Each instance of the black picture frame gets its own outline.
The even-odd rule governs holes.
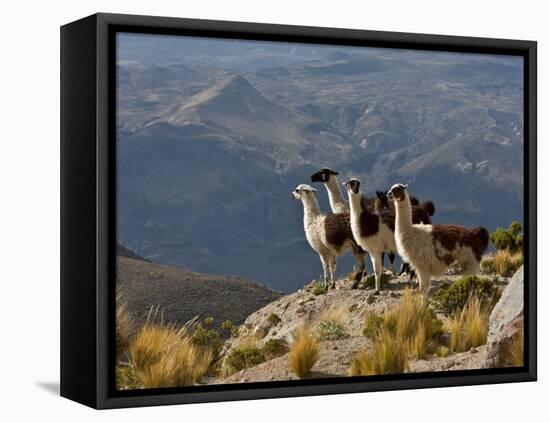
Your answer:
[[[111,408],[346,393],[498,383],[533,381],[537,378],[536,266],[537,226],[536,188],[537,112],[537,43],[525,41],[279,25],[111,14],[99,13],[61,27],[61,395],[94,408]],[[185,387],[123,392],[114,390],[114,339],[115,203],[116,198],[114,176],[116,171],[114,74],[115,70],[115,35],[117,31],[129,32],[328,44],[518,55],[524,58],[524,141],[525,273],[525,367],[408,374],[381,376]]]

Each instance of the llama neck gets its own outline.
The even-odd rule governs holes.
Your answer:
[[[399,201],[395,203],[396,215],[396,230],[401,232],[409,230],[412,226],[412,218],[411,205],[408,193],[405,192],[405,198],[403,201]]]
[[[307,226],[313,219],[321,214],[319,205],[317,200],[315,196],[311,195],[302,196],[302,201],[304,209],[304,224]]]
[[[343,197],[340,188],[337,177],[332,174],[327,182],[325,182],[325,186],[328,192],[329,200],[332,212],[338,213],[349,209],[347,203]]]
[[[350,212],[350,216],[352,220],[353,220],[360,216],[360,215],[362,211],[362,195],[360,192],[356,194],[350,192],[349,194]]]

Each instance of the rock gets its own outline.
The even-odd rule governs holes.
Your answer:
[[[367,304],[373,304],[376,300],[376,296],[373,294],[372,294],[368,296],[366,300]]]
[[[262,325],[257,325],[254,330],[254,334],[257,339],[262,339],[266,336],[268,332],[268,328],[267,327]]]
[[[478,351],[479,350],[474,347],[472,347],[469,352],[472,353],[477,353]]]
[[[355,303],[353,304],[348,308],[348,312],[352,313],[353,312],[358,309],[358,305],[359,304]]]
[[[490,316],[484,367],[486,368],[499,367],[509,365],[506,359],[508,347],[514,337],[524,326],[523,307],[524,309],[524,269],[522,265],[516,272],[504,290],[500,299],[494,308]]]
[[[396,292],[392,291],[390,291],[389,296],[392,298],[398,298],[399,296]]]
[[[442,370],[447,370],[456,365],[455,361],[451,360],[446,362],[442,364]]]

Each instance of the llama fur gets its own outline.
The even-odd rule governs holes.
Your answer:
[[[361,182],[353,177],[345,183],[347,188],[350,207],[350,220],[352,232],[356,242],[365,250],[370,254],[375,276],[375,288],[378,293],[381,289],[381,276],[383,268],[382,258],[384,253],[396,253],[396,248],[395,239],[391,228],[374,212],[367,209],[363,206],[362,195],[359,189]]]
[[[482,254],[488,246],[489,236],[488,231],[484,228],[470,228],[454,225],[413,224],[410,198],[406,190],[407,186],[402,184],[395,184],[388,193],[389,198],[394,201],[396,212],[395,238],[398,254],[414,268],[418,276],[420,290],[427,296],[431,283],[432,278],[442,275],[454,262],[458,262],[462,275],[472,275],[478,273]]]
[[[318,253],[322,264],[324,277],[324,288],[328,289],[330,277],[330,287],[335,288],[337,258],[343,255],[350,250],[358,247],[352,235],[350,237],[349,218],[343,213],[337,214],[333,213],[327,214],[322,214],[316,197],[316,190],[307,184],[300,184],[292,193],[292,198],[296,200],[301,200],[303,206],[304,214],[303,221],[306,238],[312,249]]]

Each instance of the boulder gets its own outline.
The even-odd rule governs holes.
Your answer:
[[[489,368],[507,366],[507,352],[513,339],[524,327],[524,269],[522,265],[516,272],[503,292],[499,301],[495,306],[491,314],[489,322],[489,327],[484,367]]]

